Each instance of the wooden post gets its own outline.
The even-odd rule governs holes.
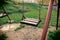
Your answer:
[[[52,12],[54,0],[50,0],[50,1],[47,14],[44,26],[43,31],[41,38],[41,40],[45,40],[47,34],[48,28],[50,21]]]
[[[56,30],[58,30],[58,26],[59,16],[59,7],[60,9],[59,4],[59,0],[58,0],[58,4],[57,11],[57,17],[56,26]]]

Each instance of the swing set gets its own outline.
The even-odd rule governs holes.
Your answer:
[[[44,26],[41,38],[40,40],[45,40],[46,38],[47,33],[49,24],[50,22],[52,12],[54,0],[50,0],[50,1],[47,14]],[[41,21],[40,17],[39,19],[30,18],[26,18],[24,15],[24,11],[23,14],[22,21],[19,23],[26,24],[34,26],[37,26]],[[57,26],[58,26],[58,24],[59,12],[60,6],[59,8],[60,4],[59,6],[58,4],[58,9],[57,13],[58,11],[57,16]],[[5,14],[6,12],[5,10],[4,15],[0,16],[1,18],[7,16],[7,14]],[[23,4],[24,5],[24,1]],[[59,2],[57,3],[59,4]],[[23,7],[24,10],[24,6]],[[40,13],[39,12],[39,14],[40,14]],[[57,28],[58,28],[58,27],[57,27]]]
[[[19,23],[24,24],[25,24],[33,26],[36,26],[37,27],[41,21],[40,14],[40,7],[42,7],[39,3],[39,12],[38,17],[39,15],[38,19],[30,18],[26,18],[24,14],[24,11],[27,11],[25,10],[24,9],[24,0],[21,2],[23,3],[22,10],[23,8],[22,15],[23,13],[22,17],[22,21]]]
[[[42,35],[40,40],[45,40],[46,39],[46,35],[47,35],[48,27],[49,26],[50,20],[51,19],[52,9],[53,9],[53,3],[54,3],[54,0],[50,0],[49,7],[48,7],[47,16],[46,16],[45,24],[44,24],[44,28],[43,29]],[[36,19],[32,19],[32,18],[25,18],[24,14],[23,17],[24,19],[21,21],[22,24],[29,24],[29,25],[37,26],[40,23],[41,19],[37,20]],[[58,2],[58,11],[57,11],[57,24],[56,24],[56,29],[58,29],[59,9],[60,9],[59,5],[60,7],[59,2]],[[58,1],[58,0],[57,0]]]

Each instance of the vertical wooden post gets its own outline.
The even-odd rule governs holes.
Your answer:
[[[43,31],[41,38],[41,40],[45,40],[48,29],[48,28],[50,21],[52,12],[54,0],[50,0],[50,1],[47,14],[44,26]]]
[[[57,17],[56,26],[56,30],[58,30],[58,26],[59,16],[59,0],[58,0],[58,4],[57,11]]]

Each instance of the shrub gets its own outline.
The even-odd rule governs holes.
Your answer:
[[[6,40],[7,37],[6,34],[2,34],[1,36],[0,34],[0,40]]]
[[[60,40],[60,31],[58,30],[56,30],[52,32],[49,32],[48,36],[48,40]]]

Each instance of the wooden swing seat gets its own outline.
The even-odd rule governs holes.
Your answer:
[[[19,23],[26,24],[34,26],[37,26],[41,21],[42,20],[31,18],[27,18],[23,20]]]
[[[2,18],[8,15],[5,13],[0,13],[0,18]]]

